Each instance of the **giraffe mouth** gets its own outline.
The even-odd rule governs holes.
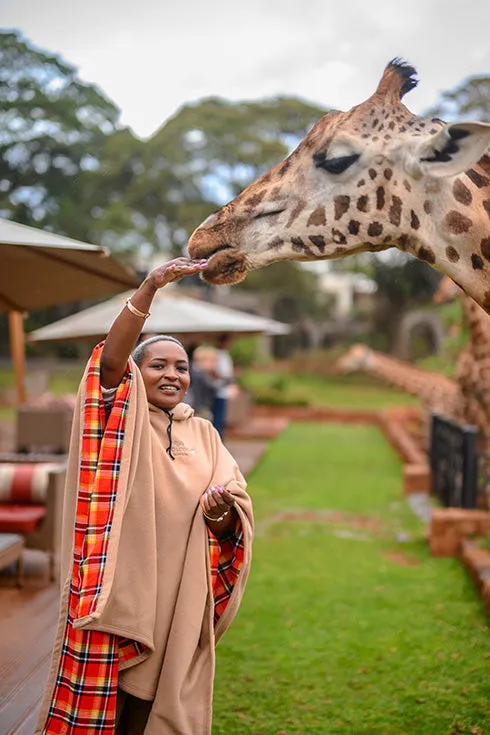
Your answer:
[[[232,254],[230,246],[226,245],[215,249],[207,255],[208,263],[201,275],[205,281],[214,285],[229,285],[243,281],[246,276],[248,270],[244,256],[236,253]]]

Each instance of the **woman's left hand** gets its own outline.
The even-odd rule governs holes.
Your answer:
[[[233,495],[220,485],[213,485],[201,497],[200,502],[202,510],[208,518],[214,520],[219,518],[229,511],[236,504]]]

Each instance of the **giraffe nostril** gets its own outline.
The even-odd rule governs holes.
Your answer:
[[[218,214],[214,213],[210,215],[209,215],[200,226],[200,228],[206,228],[212,226],[218,219]]]

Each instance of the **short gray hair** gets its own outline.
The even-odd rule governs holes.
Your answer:
[[[139,368],[141,366],[148,346],[155,343],[166,341],[175,343],[178,345],[187,353],[183,344],[177,339],[168,335],[157,335],[140,342],[133,351],[132,356],[134,361]]]

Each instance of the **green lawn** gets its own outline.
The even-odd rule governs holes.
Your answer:
[[[214,727],[214,735],[444,735],[452,733],[484,734],[490,732],[489,686],[490,645],[486,615],[470,581],[457,560],[430,558],[423,538],[424,530],[400,495],[400,465],[376,428],[330,425],[294,425],[270,446],[269,452],[250,478],[249,485],[254,501],[257,525],[252,572],[241,612],[218,649]],[[272,521],[279,512],[303,510],[339,510],[333,522],[311,521]],[[401,544],[397,534],[408,534],[412,540]]]
[[[270,394],[278,396],[278,403],[287,402],[290,396],[298,397],[311,405],[373,409],[384,408],[394,405],[407,404],[415,404],[418,400],[406,393],[398,391],[383,383],[362,375],[330,375],[326,377],[291,375],[250,370],[244,373],[241,377],[242,384],[256,395],[260,402],[266,402]]]

